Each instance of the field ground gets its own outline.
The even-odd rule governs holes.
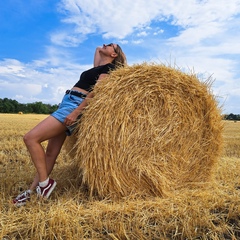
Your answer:
[[[25,207],[17,208],[11,205],[11,199],[18,193],[27,188],[33,177],[34,171],[31,161],[22,140],[23,135],[47,115],[36,115],[0,114],[0,192],[1,196],[0,203],[0,240],[21,239],[119,239],[223,239],[240,239],[240,122],[234,122],[230,121],[224,122],[224,147],[222,156],[215,169],[214,180],[207,185],[197,189],[176,191],[174,198],[123,199],[117,202],[106,200],[88,199],[84,191],[80,191],[79,186],[80,179],[75,162],[70,160],[63,148],[52,175],[57,180],[58,185],[48,201],[40,202],[34,197]]]

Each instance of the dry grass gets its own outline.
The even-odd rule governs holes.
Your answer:
[[[64,151],[60,155],[52,176],[57,180],[58,184],[50,199],[45,202],[38,202],[35,197],[24,207],[16,208],[11,205],[11,198],[17,194],[29,184],[33,176],[34,172],[29,156],[23,144],[22,139],[23,134],[46,116],[42,115],[20,115],[0,114],[0,185],[1,193],[0,208],[1,212],[0,219],[0,239],[78,239],[212,239],[240,239],[240,140],[240,123],[224,122],[224,154],[214,169],[215,181],[211,182],[207,187],[189,190],[174,191],[174,197],[149,197],[145,199],[126,198],[118,201],[88,199],[83,189],[78,188],[81,181],[76,163],[68,159]]]
[[[230,121],[226,121],[225,123],[225,127],[226,131],[224,133],[224,138],[225,142],[224,147],[225,145],[224,151],[224,155],[231,157],[233,156],[239,158],[240,156],[240,143],[239,126],[239,122]]]

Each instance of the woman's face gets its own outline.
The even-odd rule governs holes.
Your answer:
[[[111,43],[109,44],[103,44],[103,48],[106,52],[110,54],[110,55],[114,53],[117,54],[117,49],[116,51],[117,47],[117,44]]]

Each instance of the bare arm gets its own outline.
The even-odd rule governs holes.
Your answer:
[[[101,58],[100,53],[100,51],[98,51],[102,48],[101,47],[97,47],[94,55],[94,67],[95,67],[99,66]]]
[[[80,105],[72,112],[65,118],[64,123],[67,126],[73,124],[76,120],[77,118],[88,104],[89,100],[90,99],[94,97],[94,96],[93,92],[90,92]],[[101,74],[98,79],[98,81],[99,81],[106,77],[109,74]]]

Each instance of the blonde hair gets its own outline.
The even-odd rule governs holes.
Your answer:
[[[120,46],[117,43],[117,48],[115,49],[117,54],[117,56],[113,61],[112,63],[116,65],[118,67],[122,67],[126,65],[127,65],[127,60],[125,55]]]

